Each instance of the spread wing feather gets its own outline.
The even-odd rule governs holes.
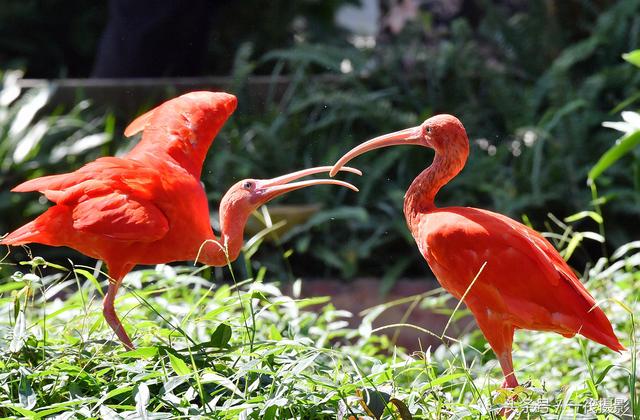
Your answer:
[[[165,215],[151,200],[155,187],[162,184],[158,171],[134,160],[112,157],[104,157],[86,165],[72,173],[47,176],[28,181],[17,186],[12,190],[18,192],[39,191],[54,203],[72,208],[73,227],[78,230],[107,236],[115,239],[151,242],[162,238],[169,229],[169,223]]]
[[[127,126],[124,132],[125,137],[130,137],[144,130],[149,122],[153,114],[157,108],[155,108],[143,114],[138,117]]]

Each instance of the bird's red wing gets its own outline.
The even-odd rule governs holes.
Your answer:
[[[532,282],[526,298],[537,296],[531,303],[536,301],[549,312],[551,316],[550,320],[543,321],[538,325],[533,325],[540,329],[550,329],[567,336],[579,333],[616,351],[624,350],[614,333],[610,322],[602,310],[596,306],[595,300],[554,247],[539,233],[505,216],[484,211],[485,214],[496,216],[495,221],[509,226],[512,230],[507,230],[502,226],[496,225],[493,229],[497,232],[510,232],[502,236],[503,244],[518,249],[518,253],[525,252],[522,257],[527,256],[535,258],[537,267],[546,275],[536,275],[532,272],[524,273],[526,263],[521,257],[519,269]],[[541,300],[539,293],[530,290],[537,287],[543,292]],[[521,301],[519,306],[524,307]]]
[[[448,208],[431,215],[425,224],[428,228],[426,256],[443,286],[459,297],[465,293],[471,281],[486,261],[487,265],[479,278],[479,283],[474,286],[485,302],[494,301],[494,309],[509,307],[525,320],[534,312],[543,311],[550,315],[556,313],[562,313],[573,316],[577,313],[585,313],[595,304],[594,300],[550,243],[538,233],[507,217],[486,211],[468,208]]]
[[[561,256],[552,244],[538,232],[503,215],[495,213],[491,213],[499,217],[504,223],[509,224],[514,231],[514,243],[517,236],[528,243],[525,244],[531,246],[529,255],[535,255],[541,263],[546,267],[553,267],[557,275],[548,277],[549,281],[556,286],[562,281],[566,282],[569,285],[591,306],[595,304],[594,299],[577,277],[573,270]]]
[[[146,127],[153,114],[157,108],[155,108],[143,114],[138,117],[127,126],[124,132],[125,137],[130,137],[144,130]]]
[[[62,190],[68,185],[72,185],[88,178],[88,176],[82,177],[76,176],[76,172],[69,173],[45,176],[26,181],[18,185],[11,190],[13,192],[30,192],[34,191],[43,192],[47,190]]]
[[[595,301],[553,246],[538,233],[513,220],[498,214],[479,209],[455,207],[442,209],[428,215],[424,222],[420,224],[424,231],[419,237],[427,237],[421,249],[441,284],[458,298],[465,296],[464,300],[478,318],[491,314],[497,324],[508,323],[518,328],[554,331],[569,337],[579,333],[616,351],[624,349],[618,341],[606,316],[600,308],[594,307]],[[471,287],[471,282],[485,264],[476,282]]]
[[[134,199],[122,193],[114,192],[107,195],[89,198],[77,204],[72,211],[73,227],[78,230],[102,235],[119,240],[151,242],[161,239],[169,231],[169,223],[166,217],[158,207],[151,202],[141,199]]]
[[[151,193],[153,185],[160,185],[160,173],[154,168],[133,160],[114,157],[103,157],[82,167],[74,172],[42,177],[27,181],[13,188],[12,192],[26,192],[37,191],[42,193],[54,203],[72,205],[87,198],[101,195],[105,195],[114,190],[148,199]]]
[[[124,240],[153,241],[160,239],[167,233],[169,226],[167,219],[160,209],[153,203],[154,190],[162,184],[159,171],[135,160],[112,157],[105,157],[96,160],[71,173],[43,177],[28,181],[19,185],[13,190],[18,192],[37,191],[42,193],[50,200],[59,205],[64,205],[72,209],[73,227],[78,230],[104,235],[116,239]]]

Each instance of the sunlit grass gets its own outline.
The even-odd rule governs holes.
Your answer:
[[[370,310],[360,325],[349,327],[350,312],[333,308],[328,298],[299,299],[297,282],[288,296],[265,269],[235,285],[210,283],[208,269],[163,266],[131,273],[124,282],[125,288],[115,305],[138,349],[126,352],[101,317],[101,289],[106,287],[105,277],[86,267],[54,268],[37,258],[22,267],[3,266],[0,290],[1,327],[0,362],[0,416],[42,417],[65,414],[81,418],[157,418],[206,416],[212,418],[345,418],[378,414],[385,418],[428,418],[473,417],[496,418],[503,404],[513,404],[515,413],[528,417],[590,416],[599,410],[602,418],[634,409],[638,415],[636,345],[638,327],[633,318],[639,307],[639,243],[633,243],[614,254],[608,265],[603,261],[591,270],[588,287],[602,304],[627,351],[620,355],[582,338],[567,339],[551,333],[517,332],[513,357],[522,387],[512,391],[499,390],[502,379],[498,364],[478,332],[411,354],[393,346],[383,331],[375,332],[371,325],[376,316],[394,303]],[[418,306],[450,311],[445,292],[439,291],[415,298]],[[357,402],[369,391],[369,406]],[[11,275],[18,268],[28,273]]]

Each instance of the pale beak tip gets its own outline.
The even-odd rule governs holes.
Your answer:
[[[356,168],[348,167],[344,167],[343,169],[355,174],[359,176],[362,176],[362,171]]]
[[[337,185],[341,185],[350,189],[355,192],[359,192],[359,190],[356,186],[352,184],[347,182],[339,181],[339,184]]]

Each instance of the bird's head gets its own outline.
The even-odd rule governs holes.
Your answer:
[[[345,187],[357,191],[359,190],[353,185],[343,181],[331,179],[316,179],[297,181],[301,178],[318,173],[329,172],[331,166],[324,166],[306,169],[270,179],[245,179],[238,182],[231,187],[221,200],[220,207],[221,228],[224,233],[232,224],[243,226],[250,214],[260,206],[281,195],[299,189],[317,185],[330,184]],[[348,167],[344,167],[340,170],[361,175],[361,171]]]
[[[344,165],[354,158],[362,154],[372,150],[384,147],[399,145],[417,145],[431,148],[439,152],[447,150],[460,148],[464,149],[464,159],[468,150],[468,140],[465,129],[461,122],[454,116],[446,114],[441,114],[432,117],[423,122],[421,125],[377,137],[367,141],[355,147],[341,157],[331,170],[330,176],[334,176]]]

